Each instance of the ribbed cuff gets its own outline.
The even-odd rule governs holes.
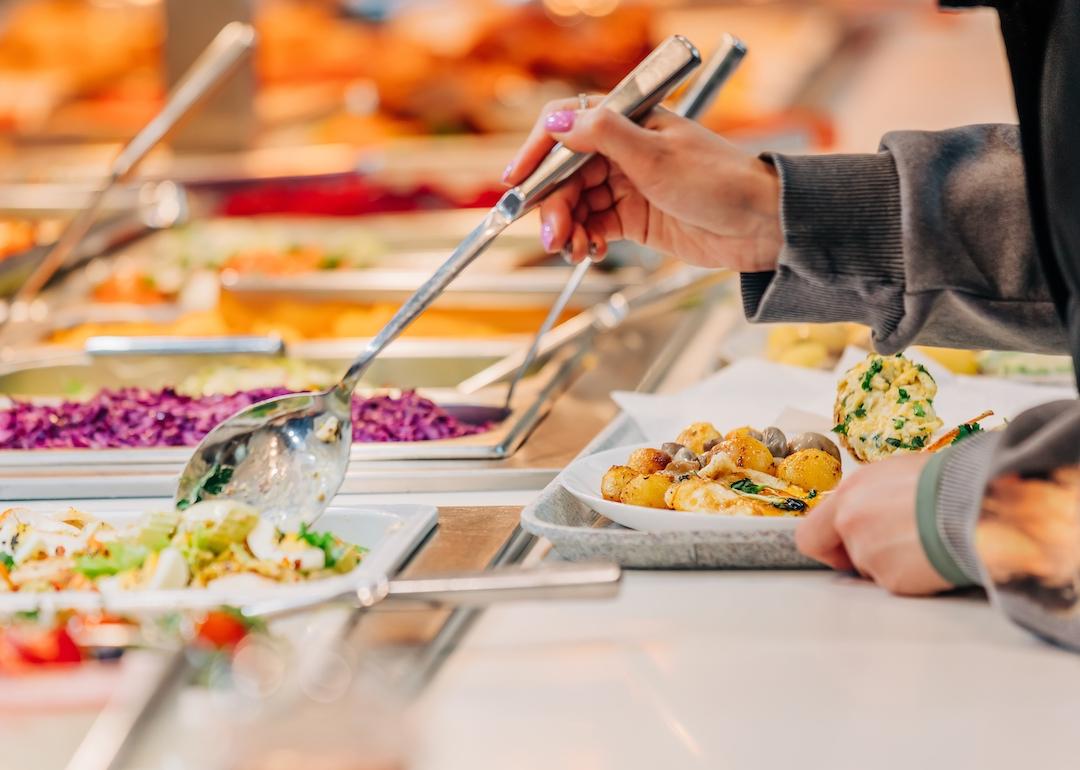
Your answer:
[[[932,565],[944,579],[957,586],[981,584],[981,573],[974,545],[974,531],[989,474],[990,460],[1002,437],[1000,432],[976,434],[935,455],[925,467],[919,479],[916,510],[920,537],[925,552]]]
[[[776,272],[743,274],[742,295],[746,316],[753,322],[820,322],[853,321],[870,325],[880,339],[894,331],[904,314],[905,269],[902,248],[900,189],[894,161],[889,153],[858,155],[791,156],[768,154],[761,156],[777,168],[781,187],[781,224],[784,240]]]

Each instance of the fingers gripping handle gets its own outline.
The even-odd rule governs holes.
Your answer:
[[[638,122],[658,104],[700,64],[701,58],[696,48],[684,36],[676,35],[667,39],[651,53],[600,102],[600,106],[622,114]],[[503,196],[499,206],[509,218],[515,219],[527,212],[590,159],[592,154],[575,152],[558,143],[528,178]]]

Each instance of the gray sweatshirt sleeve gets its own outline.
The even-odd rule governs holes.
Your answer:
[[[932,458],[920,479],[917,501],[920,537],[932,565],[948,580],[958,585],[977,583],[984,585],[995,603],[1018,624],[1055,643],[1080,651],[1080,400],[1047,403],[1023,413],[1002,432],[983,434],[967,439]]]
[[[913,343],[965,347],[1068,352],[1066,332],[1055,311],[1035,249],[1030,225],[1017,127],[987,125],[937,132],[899,132],[886,135],[877,154],[798,157],[771,154],[781,180],[781,213],[784,244],[776,271],[742,275],[744,309],[751,321],[860,322],[872,327],[875,347],[882,352],[896,352]],[[934,456],[920,477],[917,499],[920,536],[930,562],[950,583],[984,585],[997,605],[1019,624],[1054,642],[1080,650],[1080,401],[1046,403],[1021,415],[1003,432],[977,434]]]
[[[891,353],[914,343],[946,346],[1067,352],[1066,333],[1056,313],[1036,254],[1028,210],[1017,127],[983,124],[940,132],[897,132],[886,135],[877,154],[808,156],[766,155],[778,170],[781,186],[781,214],[784,243],[776,272],[744,274],[741,280],[746,317],[755,322],[794,321],[855,321],[872,327],[875,348]]]

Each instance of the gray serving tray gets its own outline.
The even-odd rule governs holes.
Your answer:
[[[700,569],[723,568],[759,569],[823,568],[821,564],[798,553],[791,532],[725,532],[715,531],[650,533],[628,529],[601,517],[564,489],[558,477],[544,488],[536,499],[522,511],[521,524],[526,531],[549,540],[560,556],[571,561],[598,560],[613,561],[625,567],[665,569]],[[612,448],[641,442],[647,439],[626,414],[622,413],[581,452],[582,457]]]

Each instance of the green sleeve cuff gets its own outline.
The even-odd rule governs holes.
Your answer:
[[[916,515],[921,543],[928,559],[936,571],[947,581],[957,587],[969,586],[976,584],[960,567],[950,552],[943,538],[938,525],[938,492],[949,452],[946,450],[935,453],[924,468],[918,482],[916,500]]]

